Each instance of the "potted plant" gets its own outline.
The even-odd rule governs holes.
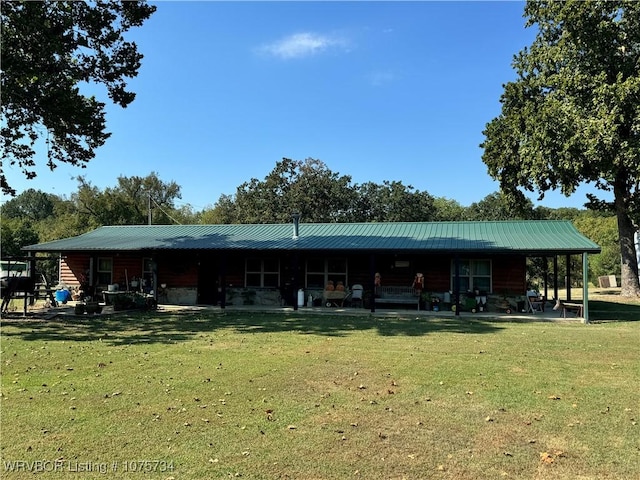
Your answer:
[[[435,295],[431,297],[431,310],[435,311],[439,311],[440,309],[440,300],[439,296]]]
[[[431,300],[431,294],[428,292],[422,292],[420,295],[420,307],[423,311],[430,308]]]

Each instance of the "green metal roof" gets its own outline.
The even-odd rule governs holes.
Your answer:
[[[318,250],[411,252],[504,253],[544,254],[599,253],[600,247],[584,236],[568,221],[478,221],[474,222],[424,222],[299,224],[298,238],[293,239],[293,224],[210,225],[105,226],[79,236],[28,246],[23,250],[35,252],[197,250]]]

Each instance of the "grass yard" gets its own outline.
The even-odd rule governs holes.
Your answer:
[[[427,318],[292,314],[180,312],[139,314],[80,320],[4,322],[1,329],[1,478],[33,478],[34,471],[43,470],[37,478],[217,479],[222,478],[280,479],[617,479],[637,479],[640,471],[640,322],[605,322],[586,325],[576,322],[539,323]]]

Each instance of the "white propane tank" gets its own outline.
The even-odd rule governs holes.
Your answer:
[[[298,296],[297,303],[298,307],[303,307],[304,305],[304,291],[303,289],[299,289],[298,292]]]
[[[309,307],[309,308],[313,306],[313,296],[310,294],[309,293],[307,300],[307,307]]]

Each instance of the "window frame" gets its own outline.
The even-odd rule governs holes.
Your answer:
[[[244,278],[244,285],[248,288],[276,288],[280,287],[281,277],[280,258],[266,257],[245,257]],[[259,275],[260,281],[260,285],[249,284],[249,276],[251,276]],[[260,270],[249,270],[249,263],[253,261],[260,262]],[[265,276],[275,276],[276,280],[275,285],[269,284],[265,284]],[[270,263],[275,262],[276,270],[270,270],[265,268],[265,264]]]
[[[338,281],[342,281],[345,287],[348,285],[348,275],[349,271],[348,264],[348,257],[336,256],[332,256],[328,257],[317,257],[307,258],[305,262],[305,284],[307,288],[320,288],[324,289],[330,279],[336,284]],[[311,275],[317,277],[321,276],[322,278],[321,285],[316,285],[310,287],[309,276]],[[322,271],[308,269],[310,261],[316,264],[322,263],[323,267]],[[344,266],[344,271],[333,268],[337,263],[342,263]]]
[[[96,284],[99,286],[105,286],[113,284],[113,257],[97,257],[96,262]],[[106,261],[109,263],[109,270],[101,269],[102,266],[101,263]],[[108,276],[109,280],[106,282],[102,281]]]
[[[460,272],[459,277],[462,285],[463,279],[467,279],[468,287],[466,291],[461,286],[460,293],[467,291],[473,291],[478,290],[483,292],[490,293],[493,291],[493,264],[492,259],[482,258],[472,258],[468,259],[460,259]],[[455,273],[456,261],[454,258],[451,263],[451,270],[450,281],[451,291],[455,291]],[[474,266],[481,263],[487,263],[489,268],[489,274],[484,274],[474,273],[475,269]],[[488,279],[488,288],[480,287],[476,287],[474,280],[476,278]],[[468,269],[468,273],[464,274],[462,272],[463,263],[466,263]]]

